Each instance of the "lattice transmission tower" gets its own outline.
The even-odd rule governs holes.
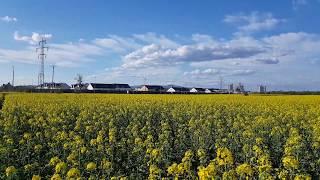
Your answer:
[[[44,75],[45,77],[44,68],[44,61],[47,55],[45,52],[45,49],[47,52],[49,48],[46,46],[45,46],[47,43],[45,39],[43,37],[42,40],[39,41],[38,48],[36,48],[36,50],[38,53],[38,58],[40,61],[40,69],[38,77],[38,85],[42,87],[44,84],[45,79]]]

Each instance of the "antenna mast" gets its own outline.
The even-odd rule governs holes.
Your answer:
[[[39,51],[38,55],[38,59],[40,59],[40,69],[38,79],[38,85],[42,87],[44,84],[44,61],[46,57],[47,54],[45,52],[46,49],[48,52],[48,47],[44,45],[48,44],[47,43],[45,39],[43,37],[42,40],[39,41],[39,45],[36,49],[37,53]]]

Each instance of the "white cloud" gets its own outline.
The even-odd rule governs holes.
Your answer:
[[[233,70],[230,75],[235,76],[242,76],[251,75],[255,73],[256,71],[248,69],[244,69],[246,70]]]
[[[141,34],[134,34],[133,36],[134,38],[146,43],[151,44],[156,44],[166,48],[173,48],[178,47],[179,44],[176,42],[170,39],[163,35],[158,35],[154,33],[150,32],[149,33]]]
[[[104,48],[106,48],[114,51],[120,53],[128,52],[128,51],[136,49],[141,47],[141,45],[140,44],[136,42],[136,40],[132,38],[128,38],[122,37],[115,35],[109,35],[108,38],[98,38],[93,41],[93,43]]]
[[[274,29],[276,26],[285,21],[284,19],[279,19],[274,17],[272,13],[267,13],[253,12],[249,14],[228,15],[224,17],[224,22],[227,23],[238,26],[237,27],[239,32],[242,33],[249,33],[261,31]]]
[[[295,60],[301,61],[314,58],[315,57],[319,57],[320,55],[319,46],[320,48],[320,35],[306,33],[302,32],[297,32],[299,33],[285,33],[268,37],[262,39],[262,41],[268,44],[273,47],[274,47],[274,51],[281,55],[278,56],[282,56],[282,59],[287,59],[292,61]]]
[[[265,58],[263,59],[258,59],[254,60],[258,63],[265,64],[278,64],[279,63],[279,59],[275,58]]]
[[[308,1],[306,0],[292,0],[292,6],[293,10],[296,10],[300,7],[308,4]]]
[[[250,69],[238,69],[227,67],[223,67],[225,68],[218,68],[220,69],[213,68],[199,69],[199,68],[189,71],[184,72],[184,75],[193,78],[209,78],[213,76],[215,77],[219,77],[216,75],[223,76],[245,76],[254,74],[257,71]]]
[[[103,49],[93,45],[84,43],[68,43],[66,44],[49,44],[49,49],[46,61],[46,64],[54,64],[59,66],[70,67],[78,66],[89,62],[95,61],[94,56],[99,56],[103,55]],[[26,47],[26,48],[19,50],[4,49],[0,49],[0,59],[5,60],[9,62],[12,61],[31,64],[34,64],[38,63],[38,59],[37,55],[35,51],[35,47],[31,46]]]
[[[200,69],[196,69],[189,72],[184,72],[184,75],[215,75],[220,73],[220,71],[216,69],[210,68],[202,70]]]
[[[198,45],[203,46],[209,46],[207,45],[213,46],[217,46],[219,45],[219,41],[215,39],[211,36],[204,34],[193,34],[191,39]]]
[[[189,84],[210,84],[215,82],[218,76],[234,79],[234,82],[243,82],[248,81],[260,83],[259,79],[265,79],[273,77],[278,73],[289,73],[282,80],[287,81],[295,77],[295,73],[290,70],[283,70],[288,66],[292,66],[298,68],[309,65],[318,66],[317,59],[320,55],[320,36],[317,34],[312,34],[301,32],[292,32],[258,38],[246,35],[240,36],[234,36],[230,39],[217,39],[205,34],[195,34],[190,37],[186,37],[181,41],[175,41],[164,36],[149,33],[145,36],[140,36],[134,35],[127,37],[112,35],[102,38],[90,40],[84,40],[68,43],[47,43],[50,48],[48,53],[47,64],[55,64],[61,66],[79,66],[89,64],[97,60],[97,57],[105,57],[112,53],[119,55],[120,66],[110,67],[104,72],[97,76],[97,80],[103,79],[103,82],[121,82],[135,84],[144,82],[144,78],[148,78],[148,83],[154,83],[165,84],[166,80]],[[38,63],[35,47],[30,45],[20,50],[0,49],[0,61],[5,63],[12,61],[27,63]],[[37,38],[42,36],[38,33],[34,36],[21,36],[17,32],[14,39],[29,42],[36,42]],[[156,36],[159,40],[150,40]],[[312,74],[319,75],[318,71]],[[175,43],[167,43],[171,41]],[[103,69],[107,67],[100,67]]]
[[[217,45],[201,45],[197,44],[189,45],[183,45],[176,48],[172,49],[165,48],[158,45],[152,44],[144,47],[124,56],[124,62],[123,67],[128,68],[137,68],[149,66],[156,66],[163,65],[167,66],[189,62],[195,62],[208,61],[229,59],[238,58],[245,58],[253,56],[261,53],[265,51],[265,50],[259,47],[255,47],[243,45],[234,45],[231,43],[221,43]]]
[[[14,34],[14,39],[18,41],[23,41],[28,42],[28,43],[33,45],[38,43],[42,38],[47,39],[47,40],[52,38],[52,34],[41,34],[34,32],[33,32],[31,36],[21,36],[17,30]]]
[[[19,20],[15,17],[5,16],[1,17],[0,16],[0,20],[6,22],[16,22]]]

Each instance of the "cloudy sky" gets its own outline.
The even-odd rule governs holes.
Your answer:
[[[218,87],[221,78],[224,85],[242,82],[250,90],[257,89],[258,84],[268,85],[268,89],[277,90],[320,90],[320,0],[280,0],[258,1],[246,0],[238,1],[230,0],[218,1],[204,0],[200,1],[170,0],[141,0],[137,1],[127,0],[116,0],[112,1],[98,0],[89,1],[69,0],[42,1],[32,0],[24,1],[12,0],[1,2],[0,11],[0,83],[6,83],[11,80],[12,65],[16,69],[16,84],[36,84],[39,70],[39,61],[35,50],[39,40],[44,37],[48,40],[49,49],[45,65],[45,81],[51,81],[51,66],[56,65],[56,72],[55,81],[73,83],[75,75],[81,73],[87,82],[122,83],[128,83],[134,85],[146,83],[153,84],[174,84],[188,86],[211,87]]]

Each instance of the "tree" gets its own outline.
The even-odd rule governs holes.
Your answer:
[[[76,82],[77,82],[75,86],[75,88],[77,88],[81,90],[83,86],[83,76],[81,74],[77,74],[75,78]]]

